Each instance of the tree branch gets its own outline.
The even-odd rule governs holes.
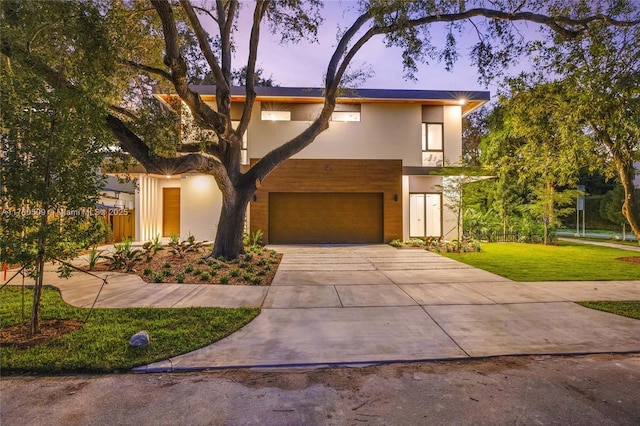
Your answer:
[[[629,21],[621,21],[614,19],[608,15],[598,14],[584,18],[576,19],[566,16],[552,16],[531,12],[519,12],[515,13],[485,8],[475,8],[463,12],[457,13],[437,15],[432,15],[410,20],[400,25],[395,24],[384,27],[384,33],[396,31],[405,27],[413,27],[436,22],[449,22],[458,21],[480,16],[486,18],[509,21],[529,21],[545,25],[557,32],[571,38],[576,37],[582,31],[572,30],[565,26],[584,27],[590,23],[597,21],[602,21],[610,25],[624,27],[628,27],[640,24],[640,19]]]
[[[109,105],[108,108],[114,112],[121,115],[128,117],[129,119],[136,120],[138,119],[138,116],[137,116],[129,110],[125,108],[115,105]]]
[[[329,90],[330,87],[334,86],[335,81],[336,70],[341,59],[347,51],[348,45],[357,32],[361,29],[364,24],[372,18],[372,12],[368,11],[361,15],[347,31],[342,37],[333,54],[328,66],[325,82],[325,90]]]
[[[260,24],[271,1],[267,0],[262,2],[257,2],[254,10],[252,30],[250,38],[249,53],[246,71],[246,75],[245,90],[246,96],[241,119],[236,131],[237,138],[241,140],[248,127],[251,118],[252,110],[256,98],[255,87],[255,81],[254,77],[260,33]]]
[[[204,13],[211,18],[214,22],[218,23],[218,19],[208,10],[202,7],[194,6],[193,5],[193,9],[197,10]]]
[[[121,62],[122,63],[136,69],[142,70],[162,77],[170,81],[172,80],[170,74],[164,70],[157,68],[138,63],[130,60],[122,59]]]
[[[217,59],[209,43],[208,35],[202,26],[200,21],[191,4],[188,0],[180,0],[180,4],[185,11],[190,22],[196,34],[200,48],[202,51],[213,73],[216,87],[225,92],[229,92],[230,89],[225,79]]]
[[[218,135],[225,135],[227,131],[227,121],[224,115],[215,111],[203,102],[199,95],[190,89],[187,78],[187,68],[186,63],[181,54],[178,42],[178,32],[171,5],[165,0],[152,0],[152,3],[161,19],[165,41],[166,52],[164,61],[171,71],[171,78],[177,93],[180,97],[189,107],[194,117],[203,127],[215,130]]]
[[[200,153],[204,152],[205,153],[213,156],[219,159],[219,152],[218,145],[208,145],[203,149],[202,144],[198,143],[190,143],[184,144],[184,143],[179,146],[180,147],[176,150],[181,153]]]
[[[214,159],[200,154],[193,153],[182,156],[168,158],[154,155],[150,152],[149,147],[136,135],[131,131],[123,121],[112,115],[107,116],[107,124],[118,140],[122,149],[132,155],[135,159],[141,163],[148,173],[171,175],[195,171],[208,174],[212,174],[214,170],[220,169],[222,165]]]

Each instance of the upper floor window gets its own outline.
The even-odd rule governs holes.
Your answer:
[[[340,122],[360,122],[360,111],[337,111],[332,113],[331,121]]]
[[[266,121],[291,121],[291,111],[266,110],[261,110],[261,120]]]
[[[242,141],[241,152],[241,164],[244,165],[248,165],[249,163],[248,152],[248,129],[243,135]],[[232,125],[235,129],[239,125],[239,121],[232,121]]]
[[[444,162],[443,123],[422,123],[422,165],[426,167],[442,167]]]

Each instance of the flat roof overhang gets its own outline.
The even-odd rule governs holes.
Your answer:
[[[406,103],[437,106],[446,105],[461,105],[463,117],[490,100],[490,91],[461,91],[427,90],[377,89],[345,89],[345,95],[337,98],[338,103]],[[255,87],[257,102],[308,103],[322,103],[324,99],[323,94],[324,90],[319,88],[283,87]],[[215,85],[192,85],[192,90],[199,94],[204,102],[215,102]],[[246,96],[244,87],[232,87],[231,102],[244,102]],[[165,101],[176,95],[164,94],[156,94],[156,96]]]

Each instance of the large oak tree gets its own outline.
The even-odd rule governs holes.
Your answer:
[[[478,40],[471,52],[482,78],[491,78],[527,48],[515,26],[517,22],[526,21],[546,26],[564,39],[574,38],[594,24],[601,24],[624,27],[638,23],[636,11],[630,13],[595,5],[585,1],[497,0],[493,1],[477,0],[463,2],[458,0],[364,0],[358,3],[359,16],[340,35],[334,52],[328,60],[323,84],[324,100],[320,113],[304,131],[267,154],[243,173],[240,166],[242,138],[248,127],[256,98],[254,78],[260,38],[265,28],[282,35],[282,42],[314,41],[321,20],[320,1],[266,0],[249,3],[221,0],[199,3],[188,1],[96,1],[90,2],[104,17],[102,25],[111,29],[112,39],[101,48],[117,54],[119,67],[114,76],[120,83],[125,96],[117,102],[113,100],[111,111],[106,120],[122,149],[142,164],[149,173],[175,174],[189,172],[205,173],[214,177],[222,193],[223,201],[213,254],[234,259],[242,250],[242,232],[248,203],[257,186],[280,164],[309,145],[327,127],[350,64],[360,49],[374,37],[383,36],[388,45],[403,48],[403,61],[408,77],[415,77],[418,62],[431,59],[444,61],[447,68],[457,59],[456,40],[467,27]],[[171,92],[186,105],[198,126],[214,132],[215,136],[196,144],[168,138],[147,123],[154,118],[147,110],[170,118],[171,113],[147,101],[152,85]],[[2,32],[1,52],[5,57],[24,62],[52,85],[75,87],[74,71],[28,50],[29,38],[14,38],[15,32]],[[244,107],[238,124],[234,126],[231,119],[231,86],[235,31],[250,32],[247,60]],[[208,106],[189,84],[207,74],[212,75],[216,88],[216,108]],[[3,10],[14,9],[33,14],[33,2],[2,2]],[[240,28],[238,18],[241,7],[247,8],[252,17],[250,28]],[[447,33],[445,46],[434,46],[429,30]],[[43,24],[32,28],[32,35],[57,24],[42,15]],[[73,49],[74,40],[68,40],[69,49]]]

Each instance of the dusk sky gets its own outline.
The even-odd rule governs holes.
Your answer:
[[[344,28],[352,23],[357,16],[354,1],[344,0],[326,1],[322,13],[325,19],[318,33],[319,43],[311,44],[303,41],[298,44],[279,45],[279,37],[271,34],[266,27],[262,29],[257,67],[265,69],[266,78],[271,75],[280,86],[322,87],[322,78],[336,43],[337,26]],[[475,33],[467,29],[468,33],[458,37],[458,42],[460,58],[450,73],[446,71],[443,64],[433,60],[429,65],[421,65],[415,82],[403,79],[401,50],[385,48],[382,35],[372,39],[354,58],[353,65],[360,66],[367,63],[375,74],[360,87],[370,88],[409,89],[480,90],[490,90],[493,98],[500,81],[495,81],[488,88],[478,82],[478,72],[468,59],[470,46],[477,40]],[[241,12],[238,33],[236,37],[237,51],[233,66],[238,69],[245,63],[246,59],[251,17],[254,5],[252,2],[246,2]],[[441,47],[446,31],[438,31],[443,25],[435,24],[430,27],[433,38]],[[528,68],[527,62],[524,58],[520,64],[516,64],[508,73],[517,74],[520,70]],[[520,28],[524,32],[535,36],[537,26],[531,25]]]

